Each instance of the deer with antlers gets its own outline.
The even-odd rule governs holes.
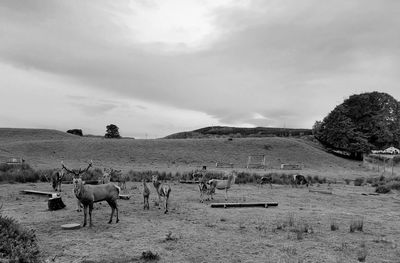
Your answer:
[[[71,170],[66,167],[62,164],[63,168],[68,172],[74,175],[73,181],[74,191],[75,195],[84,208],[84,220],[83,227],[85,227],[87,222],[87,212],[89,207],[89,227],[93,226],[92,221],[92,217],[93,203],[101,201],[107,201],[111,208],[112,209],[110,219],[108,223],[112,223],[112,219],[116,209],[116,223],[119,222],[117,201],[119,197],[120,189],[119,187],[112,183],[103,184],[99,185],[85,185],[82,179],[82,174],[88,171],[91,166],[92,168],[92,162],[90,162],[87,168],[83,170],[82,169],[76,170]]]

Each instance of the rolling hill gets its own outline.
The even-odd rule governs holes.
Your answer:
[[[261,154],[266,156],[269,171],[279,171],[280,163],[300,163],[304,165],[302,173],[315,174],[323,174],[336,177],[353,177],[366,171],[360,167],[361,163],[341,158],[326,152],[312,141],[293,137],[236,138],[229,140],[225,138],[201,139],[158,139],[146,140],[90,138],[77,136],[53,130],[19,129],[0,129],[0,160],[11,157],[22,157],[32,166],[36,168],[54,168],[60,166],[60,161],[64,160],[67,166],[76,168],[85,166],[86,161],[93,160],[95,167],[112,167],[126,171],[131,170],[156,170],[175,171],[192,170],[207,164],[208,169],[215,169],[215,162],[233,163],[236,169],[245,169],[248,156],[254,154]]]
[[[265,127],[247,128],[234,127],[222,126],[212,126],[190,131],[177,133],[164,137],[167,139],[171,139],[206,138],[214,138],[229,137],[236,138],[259,137],[282,137],[295,136],[312,135],[312,129],[300,129],[278,128],[269,128]]]

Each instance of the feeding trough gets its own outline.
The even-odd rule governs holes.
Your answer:
[[[74,223],[69,223],[71,224],[67,224],[61,225],[61,228],[65,230],[75,230],[80,228],[81,226],[80,224]]]
[[[251,202],[249,203],[212,203],[210,204],[211,208],[231,208],[229,207],[235,208],[254,207],[262,207],[266,208],[270,207],[274,207],[278,206],[278,203],[276,202]]]
[[[33,190],[22,190],[21,193],[26,194],[31,194],[47,196],[49,197],[48,202],[48,206],[49,210],[53,211],[54,210],[58,210],[63,208],[66,207],[61,198],[61,197],[60,193],[49,192]]]

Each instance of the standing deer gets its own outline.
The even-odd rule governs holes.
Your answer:
[[[210,192],[211,198],[212,200],[212,196],[215,192],[215,189],[221,190],[225,190],[225,200],[227,200],[227,193],[230,188],[235,182],[237,175],[236,171],[233,171],[228,175],[228,179],[223,180],[217,179],[212,179],[208,181],[208,183],[210,186]]]
[[[73,182],[74,190],[75,195],[79,201],[83,204],[84,208],[84,220],[83,227],[85,227],[87,223],[87,212],[89,207],[89,226],[92,227],[92,217],[93,203],[101,201],[107,201],[111,208],[111,212],[110,219],[107,223],[112,223],[112,219],[116,209],[116,223],[120,222],[119,221],[117,200],[119,199],[120,188],[114,184],[110,183],[98,185],[85,185],[81,178],[81,174],[88,170],[92,166],[91,162],[88,167],[84,170],[79,169],[79,171],[70,170],[63,165],[63,168],[70,173],[74,174]]]
[[[110,182],[111,182],[111,170],[109,170],[106,168],[104,168],[104,171],[101,182],[103,183],[101,184],[106,184]]]
[[[62,160],[62,162],[61,162],[62,166],[62,170],[64,170],[68,172],[66,173],[71,173],[73,176],[73,178],[81,178],[83,174],[89,170],[92,166],[92,162],[91,160],[87,168],[82,170],[80,167],[79,170],[75,169],[69,170],[71,169],[66,168]],[[82,211],[81,209],[82,205],[78,198],[77,203],[77,210],[78,212]],[[74,192],[75,194],[75,191]]]
[[[150,191],[146,183],[146,179],[143,179],[143,190],[144,206],[144,211],[145,209],[149,210],[149,199]]]
[[[165,209],[164,213],[168,213],[168,201],[171,190],[170,186],[168,184],[160,183],[162,182],[158,181],[158,177],[157,175],[153,175],[152,178],[153,185],[155,188],[157,192],[159,200],[158,206],[160,206],[161,201],[161,197],[163,197],[165,204]]]

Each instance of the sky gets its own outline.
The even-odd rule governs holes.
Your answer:
[[[394,0],[140,0],[1,0],[0,8],[0,127],[57,129],[63,131],[70,129],[82,129],[84,134],[104,135],[108,124],[118,125],[121,136],[140,138],[158,138],[174,133],[212,126],[311,128],[315,121],[321,120],[337,105],[353,94],[375,91],[385,92],[400,100],[400,1]]]

